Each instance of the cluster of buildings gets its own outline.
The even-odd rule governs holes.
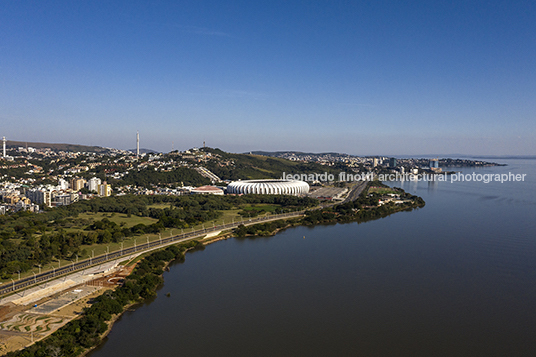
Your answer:
[[[82,178],[75,177],[68,181],[64,179],[60,179],[57,185],[41,185],[34,187],[18,183],[5,182],[0,184],[0,214],[4,214],[9,211],[17,212],[22,210],[26,211],[37,212],[43,207],[54,207],[58,206],[69,205],[81,199],[89,199],[96,196],[103,197],[111,196],[112,192],[111,186],[106,181],[102,182],[99,178],[92,178],[87,181]],[[91,193],[81,193],[80,191],[85,188]]]
[[[365,163],[367,159],[360,157],[346,154],[334,153],[313,153],[291,152],[279,152],[275,153],[271,153],[270,156],[286,159],[292,161],[296,161],[316,163],[328,166],[332,166],[338,163],[343,163],[349,165],[361,164]]]

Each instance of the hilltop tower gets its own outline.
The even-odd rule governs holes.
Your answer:
[[[137,136],[136,151],[136,155],[138,159],[140,154],[139,143],[139,131],[137,131]]]
[[[3,156],[5,159],[6,155],[6,139],[4,135],[3,140]]]

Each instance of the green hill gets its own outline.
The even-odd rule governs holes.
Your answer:
[[[203,148],[199,150],[213,154],[214,158],[202,164],[204,166],[222,179],[236,180],[241,179],[262,179],[271,178],[276,179],[281,177],[283,173],[290,174],[321,174],[325,172],[338,175],[341,170],[345,170],[343,166],[327,166],[314,163],[310,163],[300,162],[266,156],[247,154],[237,154],[227,153],[219,149],[207,148]]]

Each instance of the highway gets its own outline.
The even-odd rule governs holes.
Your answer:
[[[104,254],[77,262],[72,263],[62,267],[54,268],[50,271],[43,272],[38,274],[18,280],[10,279],[13,281],[4,284],[0,289],[0,298],[11,293],[71,273],[85,269],[89,267],[135,253],[141,253],[153,249],[183,242],[203,237],[209,233],[235,228],[242,224],[248,225],[287,218],[302,216],[306,212],[302,210],[274,215],[252,218],[211,227],[156,240],[135,246]]]
[[[347,202],[356,200],[362,192],[367,186],[368,181],[361,181],[354,186],[348,194],[347,198],[341,203],[347,203]]]

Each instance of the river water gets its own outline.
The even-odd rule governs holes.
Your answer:
[[[524,182],[398,182],[392,184],[424,198],[427,206],[414,211],[397,213],[385,218],[360,224],[354,223],[289,229],[269,238],[231,239],[207,246],[205,250],[187,254],[185,263],[172,265],[157,298],[123,315],[100,348],[91,353],[90,357],[119,356],[315,356],[338,355],[383,356],[536,356],[536,168],[534,160],[501,160],[509,166],[474,169],[458,168],[465,173],[506,173],[527,174]]]

